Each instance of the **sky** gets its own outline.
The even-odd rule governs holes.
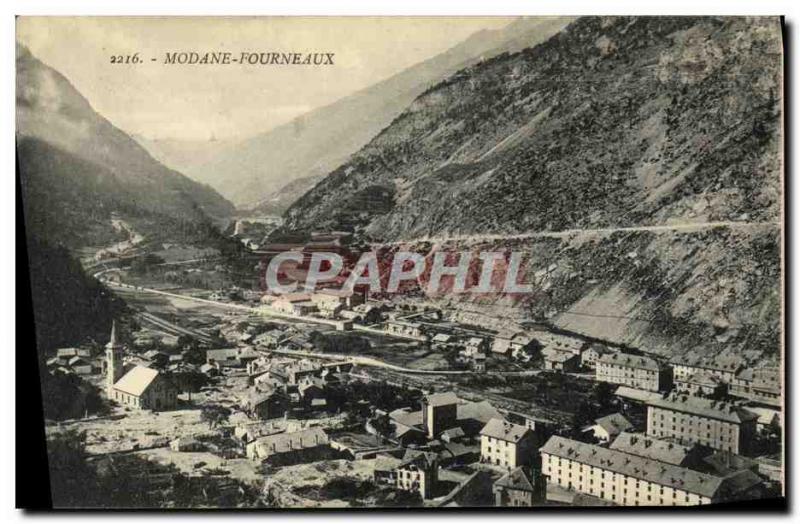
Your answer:
[[[39,59],[65,75],[99,113],[126,132],[152,139],[206,140],[212,137],[222,140],[244,138],[274,128],[302,114],[335,101],[449,49],[481,29],[497,29],[511,22],[512,18],[494,17],[413,18],[409,17],[382,18],[372,17],[342,18],[241,17],[227,18],[21,17],[17,19],[17,39]],[[242,52],[262,52],[335,53],[333,66],[164,65],[166,52],[204,52],[229,51],[238,56]],[[111,64],[111,56],[138,53],[145,61],[135,65]]]

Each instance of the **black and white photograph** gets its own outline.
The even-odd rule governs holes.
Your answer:
[[[29,322],[24,340],[17,322],[17,411],[24,404],[28,439],[17,436],[17,472],[28,456],[18,447],[42,441],[42,494],[56,510],[469,510],[551,511],[681,507],[786,509],[787,492],[786,192],[787,20],[776,15],[311,16],[17,16],[14,23],[14,146],[17,192],[17,313]]]

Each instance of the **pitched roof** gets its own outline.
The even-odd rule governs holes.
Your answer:
[[[658,362],[653,359],[648,357],[615,352],[601,356],[598,361],[600,363],[609,364],[639,369],[645,369],[653,371],[657,371],[661,368]]]
[[[435,466],[438,457],[435,453],[420,451],[411,449],[407,449],[402,461],[398,464],[397,468],[404,468],[412,465],[423,469],[427,469]]]
[[[446,392],[442,393],[436,393],[425,396],[425,401],[426,405],[433,406],[440,406],[452,404],[458,404],[460,399],[452,392]]]
[[[619,451],[558,436],[552,436],[539,451],[555,456],[571,460],[594,467],[614,472],[707,497],[713,498],[723,483],[723,478],[703,473]]]
[[[649,436],[626,432],[622,432],[617,437],[610,445],[609,449],[615,450],[674,465],[681,465],[694,447],[681,445],[670,441],[654,438]]]
[[[498,410],[488,401],[484,400],[479,402],[468,402],[457,405],[457,420],[475,420],[485,424],[494,418],[502,418],[502,417]]]
[[[491,437],[508,442],[518,443],[530,430],[527,427],[511,423],[499,418],[493,418],[487,423],[481,431],[479,435]]]
[[[633,426],[621,413],[613,413],[595,420],[595,424],[603,428],[609,435],[613,436],[632,428]]]
[[[615,392],[615,395],[624,398],[641,402],[647,402],[651,400],[663,398],[662,394],[657,392],[649,391],[633,388],[626,386],[619,386]]]
[[[533,491],[534,488],[530,480],[522,467],[517,467],[504,475],[493,484],[497,487],[504,487],[509,489],[529,491]]]
[[[153,382],[160,373],[155,369],[137,365],[122,377],[119,381],[114,384],[114,389],[118,390],[125,393],[137,396],[141,396],[145,391]]]
[[[686,395],[674,394],[666,398],[660,399],[653,399],[647,402],[648,406],[652,406],[660,408],[703,416],[709,418],[735,423],[739,423],[757,419],[758,415],[740,406],[730,403],[699,397]]]

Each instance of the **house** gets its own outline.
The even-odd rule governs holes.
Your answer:
[[[532,479],[530,474],[522,467],[517,467],[500,477],[493,485],[493,492],[495,496],[495,506],[502,507],[532,507],[535,502],[539,502],[544,500],[544,492],[542,488],[545,483],[541,481],[537,482]]]
[[[299,316],[308,316],[318,311],[317,304],[311,300],[311,295],[307,293],[291,293],[282,295],[272,301],[269,307],[276,312],[288,315]]]
[[[408,449],[402,460],[395,469],[396,481],[396,488],[405,491],[418,492],[423,499],[429,499],[433,497],[435,487],[438,481],[438,463],[436,454],[433,453]]]
[[[242,363],[239,359],[239,348],[227,348],[223,349],[206,350],[206,363],[214,365],[219,368],[224,367],[241,367]]]
[[[243,403],[243,408],[250,416],[262,420],[266,420],[284,417],[289,408],[289,399],[285,394],[277,389],[269,389],[258,391],[251,391]]]
[[[601,358],[605,355],[613,353],[613,351],[605,345],[597,343],[592,343],[581,353],[581,366],[589,368],[595,368],[598,361]]]
[[[414,322],[400,320],[394,319],[396,320],[389,320],[386,324],[386,331],[391,334],[403,337],[418,338],[423,338],[425,335],[421,324]]]
[[[559,436],[552,436],[540,450],[543,474],[549,484],[559,488],[595,497],[614,504],[626,506],[676,506],[707,504],[746,499],[759,494],[763,482],[751,471],[742,471],[729,476],[721,477],[611,449]]]
[[[693,396],[673,394],[666,398],[650,400],[647,404],[647,434],[656,437],[677,439],[680,443],[696,443],[713,448],[738,454],[746,452],[751,446],[755,437],[758,415],[740,406],[726,402]]]
[[[75,373],[81,375],[88,375],[93,373],[93,367],[91,362],[80,356],[76,355],[69,359],[68,364],[69,368]]]
[[[381,307],[371,304],[361,304],[353,308],[353,311],[361,316],[362,322],[367,325],[377,324],[382,321],[383,317]]]
[[[494,418],[488,422],[480,432],[481,440],[481,461],[510,469],[525,465],[530,465],[534,457],[537,443],[534,432],[524,426],[511,423],[499,418]]]
[[[332,458],[337,454],[329,445],[329,439],[324,430],[318,427],[314,427],[303,430],[289,433],[280,433],[257,438],[246,445],[246,454],[249,459],[283,466],[293,464],[312,462]]]
[[[473,371],[480,373],[484,373],[486,371],[486,367],[487,355],[484,353],[478,353],[473,356],[470,365]]]
[[[449,347],[454,341],[454,336],[449,334],[443,333],[438,333],[430,340],[433,346],[438,349],[445,349]]]
[[[764,367],[762,368],[747,368],[740,371],[732,378],[730,388],[730,394],[734,396],[745,398],[763,404],[778,407],[782,407],[781,392],[781,377],[779,368],[775,367]]]
[[[178,452],[193,452],[202,451],[205,449],[205,445],[194,437],[190,436],[183,436],[171,440],[169,444],[172,450]]]
[[[323,371],[323,366],[317,362],[305,359],[295,360],[274,364],[269,369],[269,374],[286,384],[297,385],[305,378],[308,377],[321,376]]]
[[[489,347],[488,339],[481,337],[471,337],[465,341],[465,352],[468,356],[472,356],[476,354],[484,354],[488,351]]]
[[[327,401],[325,391],[326,381],[320,377],[305,377],[300,383],[298,387],[298,392],[306,409],[322,409],[327,408]]]
[[[701,371],[706,371],[716,376],[726,383],[731,384],[736,376],[745,366],[745,361],[741,356],[733,354],[721,355],[710,357],[691,354],[677,356],[671,360],[675,379],[682,379]]]
[[[619,434],[634,427],[621,413],[612,413],[612,414],[596,419],[594,424],[583,429],[583,432],[592,432],[595,438],[604,443],[610,442],[616,438]]]
[[[230,348],[210,350],[206,351],[206,363],[214,365],[219,368],[228,367],[247,367],[248,364],[260,358],[260,355],[251,348],[247,347],[238,347],[234,348]]]
[[[544,369],[549,370],[563,372],[567,373],[572,372],[577,372],[580,365],[580,356],[568,351],[555,350],[551,349],[547,349],[542,352],[544,357]]]
[[[721,396],[725,394],[727,390],[727,384],[717,375],[707,370],[701,370],[689,375],[683,375],[679,378],[674,379],[675,392],[684,393],[691,395],[706,396]]]
[[[439,437],[442,441],[448,443],[457,441],[462,439],[466,436],[464,430],[460,427],[453,427],[442,432]]]
[[[143,354],[143,357],[151,363],[156,366],[162,366],[166,365],[168,361],[169,355],[161,351],[153,349],[148,351]]]
[[[599,358],[596,364],[596,380],[615,384],[624,385],[634,388],[655,391],[668,390],[671,384],[671,376],[669,372],[669,368],[661,366],[658,362],[651,358],[643,356],[621,353],[610,353]]]
[[[758,415],[757,424],[757,429],[761,431],[770,428],[777,430],[782,427],[782,419],[780,410],[772,408],[755,406],[747,406],[747,410],[752,412]]]

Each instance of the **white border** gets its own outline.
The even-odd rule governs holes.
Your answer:
[[[210,1],[206,0],[117,1],[99,0],[73,1],[42,0],[16,1],[3,3],[0,25],[2,35],[3,81],[0,89],[3,139],[0,147],[5,175],[0,198],[0,230],[5,247],[14,245],[14,107],[14,15],[429,15],[584,15],[591,14],[676,15],[785,15],[791,28],[789,72],[790,87],[796,87],[797,54],[796,47],[800,25],[800,2],[770,0],[713,2],[698,0],[672,0],[668,2],[646,2],[629,0],[597,2],[572,0],[545,3],[498,0],[439,2],[428,0],[399,0],[383,3],[352,0],[327,1],[321,0],[295,0],[291,2],[249,2],[241,0]],[[7,423],[0,435],[1,462],[0,507],[10,522],[32,517],[14,509],[14,369],[14,324],[14,262],[12,250],[7,248],[0,262],[2,281],[0,289],[0,332],[5,342],[0,395],[5,405],[2,412]],[[444,512],[425,514],[378,514],[370,512],[357,514],[242,514],[238,518],[264,518],[279,522],[321,518],[342,521],[349,519],[413,520],[421,522],[444,519],[508,519],[576,521],[589,519],[614,520],[622,518],[670,520],[677,519],[688,522],[698,522],[702,519],[734,518],[753,519],[775,518],[756,514],[644,513],[638,512],[625,516],[621,513],[513,514],[460,513],[449,515]],[[76,515],[71,518],[123,518],[127,520],[163,522],[178,517],[173,514],[105,514],[96,516]],[[795,209],[791,225],[791,260],[797,262],[799,219]],[[796,329],[800,326],[800,315],[796,305],[786,323]],[[798,128],[792,124],[790,151],[798,152]],[[796,92],[793,88],[789,119],[794,123],[798,104]],[[794,467],[799,450],[792,444],[790,474],[797,472]],[[798,478],[792,475],[792,500],[797,504]],[[797,373],[800,357],[796,356],[791,360],[790,377]],[[177,518],[219,518],[219,516],[194,513]],[[796,435],[796,409],[791,416],[790,438]],[[792,186],[788,201],[797,202],[797,181]],[[796,274],[790,292],[796,298],[799,284]],[[796,394],[789,399],[790,407],[796,408]],[[59,516],[34,517],[48,521]],[[791,180],[794,173],[786,173],[787,180]],[[795,152],[793,167],[799,161]],[[792,393],[798,389],[795,382]]]

